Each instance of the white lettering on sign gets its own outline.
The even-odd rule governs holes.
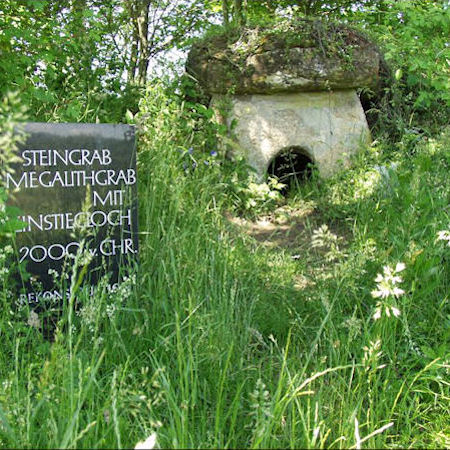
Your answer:
[[[72,188],[89,186],[93,188],[92,193],[92,205],[99,208],[114,207],[111,211],[96,210],[91,212],[59,212],[34,215],[24,215],[18,218],[26,225],[17,233],[24,233],[38,231],[72,230],[81,224],[85,227],[94,228],[121,226],[130,228],[132,224],[132,209],[122,210],[125,200],[125,190],[116,188],[136,185],[136,171],[132,168],[115,170],[110,168],[95,170],[48,170],[40,171],[36,169],[41,166],[57,166],[66,165],[91,167],[94,163],[104,166],[110,166],[113,162],[111,150],[107,149],[95,150],[82,149],[44,150],[22,150],[23,167],[29,167],[33,170],[21,172],[18,176],[11,173],[6,174],[5,183],[6,188],[20,190],[43,188]],[[94,189],[100,187],[101,192]],[[34,261],[40,258],[34,256]]]
[[[111,154],[109,149],[96,150],[80,149],[75,149],[69,150],[26,150],[22,152],[22,157],[24,161],[23,165],[24,167],[37,166],[58,166],[62,165],[87,166],[97,163],[104,166],[112,163]]]
[[[59,261],[67,257],[75,258],[76,255],[81,246],[80,242],[74,241],[67,244],[56,243],[46,246],[38,244],[31,247],[24,246],[19,249],[19,261],[21,264],[24,260],[29,259],[36,263],[41,263],[48,259],[55,261]],[[111,256],[131,254],[136,254],[137,251],[134,247],[133,239],[129,238],[121,239],[112,239],[108,238],[101,241],[96,248],[90,248],[89,253],[93,256]]]
[[[91,149],[82,147],[87,145],[81,143],[75,148],[40,148],[31,143],[28,148],[21,150],[21,169],[6,174],[3,183],[7,190],[16,192],[19,208],[25,211],[17,218],[25,224],[22,229],[17,231],[19,259],[20,263],[28,261],[46,283],[42,292],[31,292],[21,295],[21,300],[31,303],[52,297],[61,298],[62,293],[53,290],[51,282],[44,278],[47,268],[65,270],[65,260],[75,258],[81,250],[88,252],[95,264],[109,260],[113,264],[119,264],[122,255],[133,260],[138,251],[136,237],[132,238],[132,233],[136,228],[135,220],[136,212],[128,195],[134,191],[137,180],[136,170],[127,163],[122,150],[98,147]],[[78,229],[91,229],[86,241],[77,241],[72,232]],[[91,206],[87,211],[82,208],[86,193],[90,193],[89,202]],[[46,237],[43,233],[49,233]]]
[[[45,231],[68,230],[72,230],[78,227],[83,226],[89,228],[108,226],[124,226],[131,227],[132,223],[132,209],[123,210],[117,209],[106,212],[99,210],[91,212],[82,211],[77,213],[63,213],[41,214],[34,217],[30,215],[26,216],[19,216],[18,219],[28,225],[17,232]]]
[[[114,191],[110,191],[104,196],[103,197],[95,191],[93,193],[93,203],[95,207],[99,203],[104,206],[105,204],[112,205],[121,205],[123,204],[124,196],[123,198],[124,191],[122,190],[112,190]]]
[[[81,171],[83,170],[57,172],[45,171],[39,173],[36,171],[25,172],[17,178],[11,173],[6,173],[5,185],[7,189],[30,189],[43,187],[48,188],[62,187],[64,188],[90,185],[91,187],[102,186],[119,186],[123,184],[129,186],[136,183],[136,174],[134,169],[119,170],[106,169],[97,171]]]
[[[17,300],[17,305],[24,305],[28,303],[42,303],[42,299],[43,300],[54,302],[54,300],[61,300],[64,296],[69,297],[70,295],[70,290],[65,291],[54,290],[50,291],[39,291],[29,292],[26,294],[21,294]],[[105,288],[107,292],[115,292],[119,287],[118,282],[113,284],[106,284]],[[91,296],[95,294],[95,287],[91,285],[90,290]]]

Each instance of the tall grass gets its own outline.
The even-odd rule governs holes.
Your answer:
[[[304,185],[286,201],[294,209],[309,201],[315,212],[305,221],[305,233],[298,249],[266,249],[227,221],[225,211],[234,209],[232,168],[209,154],[213,148],[207,127],[193,131],[192,113],[157,85],[148,90],[137,119],[140,128],[139,155],[140,265],[135,285],[131,281],[113,294],[100,286],[94,298],[80,290],[75,301],[66,302],[54,343],[43,338],[42,325],[33,320],[28,306],[16,307],[9,291],[7,273],[1,276],[0,361],[0,444],[5,447],[48,448],[104,448],[131,447],[156,431],[158,447],[230,448],[401,447],[432,447],[449,445],[449,308],[449,248],[446,240],[437,240],[438,232],[449,228],[447,175],[450,162],[448,134],[418,142],[407,152],[384,143],[363,153],[353,168],[330,180]],[[371,293],[378,288],[375,279],[387,264],[394,268],[400,261],[406,266],[398,283],[405,293],[377,299]],[[307,281],[304,286],[295,285],[295,277],[301,274]],[[329,226],[318,242],[318,228],[325,223]],[[401,315],[386,314],[386,307],[397,307]],[[331,252],[331,242],[339,242],[339,251]],[[384,308],[375,320],[377,308]]]

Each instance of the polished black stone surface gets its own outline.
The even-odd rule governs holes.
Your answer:
[[[21,298],[33,303],[57,293],[63,288],[62,277],[49,275],[49,270],[70,275],[75,263],[75,256],[81,245],[85,246],[92,258],[85,276],[85,281],[93,285],[105,274],[109,274],[111,285],[120,280],[122,269],[136,263],[138,248],[136,149],[134,127],[122,124],[67,124],[29,123],[23,126],[28,139],[20,146],[19,153],[23,161],[15,166],[15,173],[6,178],[5,185],[12,194],[9,203],[21,209],[20,219],[25,223],[23,230],[16,233],[16,238],[18,253],[27,270],[37,281],[21,279]]]

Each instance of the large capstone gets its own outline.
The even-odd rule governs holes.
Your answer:
[[[370,140],[369,128],[355,89],[363,87],[375,88],[378,81],[380,55],[375,45],[359,33],[345,26],[308,20],[299,20],[284,23],[272,28],[247,28],[223,32],[197,42],[189,53],[186,69],[212,97],[211,101],[219,119],[228,125],[230,134],[247,157],[249,162],[261,176],[265,175],[272,161],[281,153],[293,147],[302,152],[316,165],[323,176],[330,175],[340,167],[339,161],[347,164],[351,154],[355,153]]]

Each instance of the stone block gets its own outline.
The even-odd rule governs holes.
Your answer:
[[[212,96],[212,107],[217,110],[222,109],[224,104],[228,105],[227,122],[229,127],[235,122],[232,133],[239,149],[247,159],[250,165],[255,168],[260,178],[264,176],[274,158],[282,152],[294,148],[309,157],[317,167],[321,176],[326,177],[338,170],[340,163],[348,165],[349,157],[370,141],[370,133],[364,112],[357,94],[355,90],[341,90],[343,91],[325,92],[283,93],[268,95],[256,94],[227,97],[219,95]]]

